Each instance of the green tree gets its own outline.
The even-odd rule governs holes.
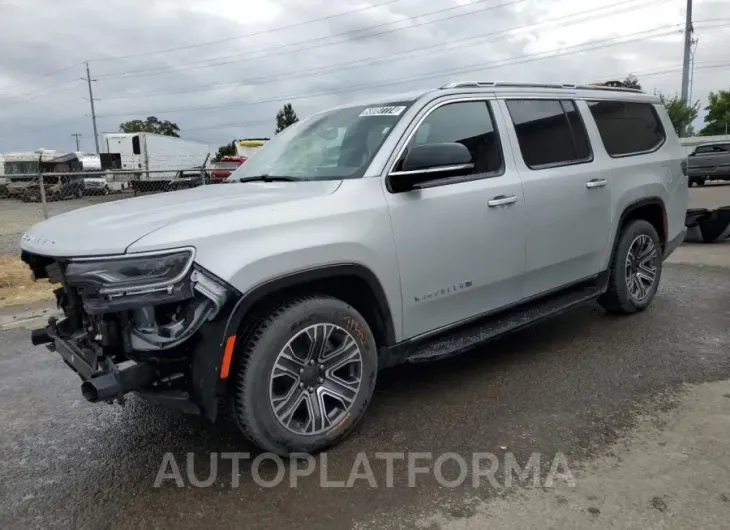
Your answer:
[[[639,83],[638,78],[634,75],[633,74],[629,74],[622,82],[625,87],[635,89],[641,90],[642,88],[641,84]]]
[[[687,128],[687,136],[693,135],[693,131],[691,124],[697,117],[700,106],[699,100],[691,105],[684,102],[676,94],[672,97],[668,97],[660,93],[659,96],[666,109],[675,130],[679,135],[682,128]]]
[[[120,126],[120,131],[125,133],[144,132],[154,133],[168,136],[179,137],[179,132],[180,130],[177,124],[166,120],[160,120],[154,116],[146,117],[146,120],[133,120],[121,123]]]
[[[291,104],[287,103],[277,112],[276,117],[276,132],[277,134],[285,129],[291,125],[299,121],[299,120]]]
[[[710,92],[708,97],[709,103],[705,110],[708,112],[704,119],[705,126],[700,132],[700,136],[725,135],[730,131],[730,90],[721,90],[717,92]]]
[[[235,140],[229,144],[226,144],[220,147],[219,148],[213,160],[214,161],[218,161],[224,156],[236,156]]]

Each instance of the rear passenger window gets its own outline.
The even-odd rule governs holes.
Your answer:
[[[603,142],[608,153],[611,157],[639,154],[657,149],[664,143],[666,137],[664,129],[653,105],[646,103],[615,101],[589,101],[588,105],[595,120]]]
[[[417,130],[410,146],[440,143],[460,143],[466,146],[470,151],[474,165],[473,174],[496,173],[502,169],[502,153],[499,139],[488,102],[482,101],[450,103],[437,108],[426,117]]]
[[[590,143],[583,122],[573,101],[565,100],[508,100],[506,103],[515,128],[521,152],[526,165],[532,169],[539,169],[543,167],[592,161]]]

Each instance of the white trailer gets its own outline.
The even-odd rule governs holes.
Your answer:
[[[139,188],[149,191],[165,188],[181,169],[208,168],[211,157],[211,146],[205,143],[151,133],[141,132],[139,133],[107,133],[103,135],[102,160],[102,168],[106,170],[140,170],[138,174],[122,176],[121,180],[131,180],[136,191],[135,181],[146,183]],[[145,173],[148,171],[161,171],[158,173]]]

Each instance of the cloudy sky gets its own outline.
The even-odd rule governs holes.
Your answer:
[[[377,0],[108,0],[104,1],[0,0],[0,153],[43,148],[71,151],[75,143],[71,133],[82,133],[82,150],[94,150],[87,86],[84,62],[89,60],[100,133],[116,131],[122,121],[154,115],[178,123],[183,137],[205,141],[216,146],[236,138],[268,136],[274,132],[276,110],[289,100],[300,116],[372,94],[393,93],[436,86],[455,79],[580,82],[637,75],[646,90],[674,95],[680,88],[685,0]],[[708,90],[730,89],[730,0],[695,0],[696,64],[692,96],[705,104]]]

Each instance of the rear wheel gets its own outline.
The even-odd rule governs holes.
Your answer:
[[[660,281],[662,269],[662,249],[660,240],[655,228],[646,220],[635,220],[626,225],[619,236],[619,241],[609,271],[609,285],[607,291],[599,299],[599,304],[610,313],[629,314],[644,310],[649,306],[655,295]]]
[[[364,318],[352,307],[338,299],[325,296],[312,296],[289,300],[271,311],[258,322],[237,353],[232,394],[232,409],[237,425],[249,439],[263,449],[282,455],[298,452],[315,453],[338,443],[348,435],[365,414],[373,393],[377,372],[377,349],[373,334]]]

